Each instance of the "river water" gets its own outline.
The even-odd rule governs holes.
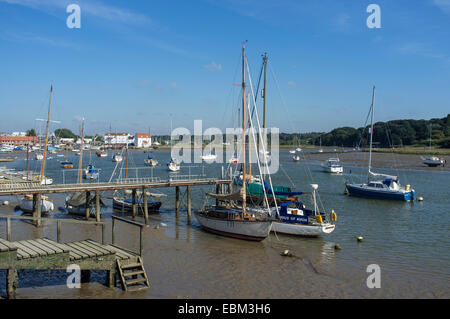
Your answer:
[[[21,271],[18,298],[450,298],[450,172],[448,167],[431,169],[422,166],[417,155],[374,154],[374,166],[381,172],[398,175],[402,184],[410,184],[416,191],[416,195],[424,198],[423,202],[399,202],[358,198],[344,195],[344,181],[366,173],[367,154],[357,157],[352,153],[338,155],[344,163],[345,172],[342,176],[327,174],[321,171],[320,163],[327,158],[336,156],[324,153],[307,155],[299,162],[293,162],[288,150],[280,150],[281,169],[273,177],[274,185],[295,186],[298,191],[310,191],[310,183],[319,183],[320,203],[328,214],[333,208],[338,216],[336,229],[331,235],[318,238],[301,238],[272,234],[262,242],[256,243],[217,236],[202,231],[194,216],[188,221],[185,208],[181,209],[179,216],[175,214],[175,189],[156,189],[151,191],[166,194],[159,214],[151,214],[150,226],[144,233],[144,259],[151,287],[145,292],[125,293],[119,289],[108,289],[102,285],[106,275],[102,272],[94,272],[91,283],[83,285],[81,289],[68,289],[65,285],[67,274],[61,271]],[[171,157],[168,150],[158,150],[151,153],[161,164],[153,169],[142,166],[147,155],[140,151],[130,151],[128,177],[154,176],[165,180],[168,175],[165,165]],[[56,224],[47,222],[39,229],[20,221],[13,221],[13,240],[29,239],[40,236],[56,239]],[[100,227],[84,225],[66,225],[63,230],[62,241],[79,240],[88,238],[100,240]],[[75,182],[77,171],[66,170],[63,174],[56,157],[47,161],[46,175],[58,182]],[[220,176],[222,164],[206,164],[189,167],[183,164],[181,172],[171,176],[205,174],[209,176]],[[138,230],[128,225],[119,225],[118,244],[130,249],[138,249]],[[368,289],[366,282],[368,275],[367,266],[371,264],[378,264],[381,270],[381,288]],[[114,168],[110,155],[105,158],[98,158],[92,153],[92,160],[102,170],[101,180],[108,181]],[[201,208],[205,201],[205,192],[213,191],[213,186],[192,188],[192,209]],[[70,218],[63,209],[64,195],[50,195],[58,208],[49,217]],[[10,205],[0,207],[0,215],[22,214],[14,209],[18,202],[18,198],[3,198],[10,201]],[[26,169],[25,155],[19,153],[17,161],[3,165],[20,170]],[[104,220],[110,225],[112,210],[112,199],[104,199],[109,206],[104,213]],[[0,220],[0,237],[5,238],[5,220]],[[39,170],[41,162],[30,160],[30,169]],[[294,254],[291,258],[279,255],[287,248]],[[310,207],[311,200],[307,195],[300,198]],[[0,280],[0,293],[4,296],[4,280]],[[71,155],[69,159],[77,166],[78,157]],[[89,163],[89,155],[85,154],[83,164]],[[356,240],[356,236],[364,236],[362,243]],[[341,250],[334,250],[335,244],[340,244]],[[108,225],[107,238],[111,237]]]

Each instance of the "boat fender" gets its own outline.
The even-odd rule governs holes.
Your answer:
[[[364,238],[362,236],[358,236],[357,239],[358,242],[362,242]]]
[[[334,222],[338,221],[337,220],[337,215],[333,209],[332,212],[330,214],[330,220]]]
[[[321,215],[316,215],[316,219],[317,223],[320,223],[320,225],[323,221],[323,219]]]
[[[410,184],[406,185],[406,191],[409,191],[410,189],[410,185],[408,185]]]
[[[346,187],[344,190],[344,195],[348,195],[348,191]]]
[[[420,202],[424,200],[424,198],[422,197],[418,197],[417,201],[418,200]]]
[[[339,244],[335,244],[334,249],[337,250],[341,250],[341,246]]]

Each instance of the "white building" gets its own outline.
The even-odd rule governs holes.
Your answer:
[[[26,132],[14,132],[10,135],[13,136],[18,136],[22,137],[26,136]]]
[[[136,133],[134,142],[136,147],[141,148],[147,148],[151,147],[152,143],[151,141],[151,137],[150,133]]]
[[[106,146],[123,146],[131,144],[134,142],[134,137],[128,133],[108,133],[104,135],[104,142]]]

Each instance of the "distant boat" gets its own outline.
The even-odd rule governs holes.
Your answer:
[[[97,151],[96,154],[98,157],[106,157],[108,156],[107,152],[103,151]]]
[[[122,155],[118,154],[114,154],[116,155],[113,155],[112,160],[114,162],[122,162],[123,160],[123,159]]]
[[[328,160],[323,163],[321,165],[324,171],[328,173],[334,173],[338,174],[343,173],[343,166],[338,158],[329,158]]]
[[[296,150],[290,150],[289,153],[294,154],[296,153]]]
[[[369,153],[368,176],[367,183],[351,183],[345,182],[346,189],[350,195],[373,198],[382,199],[402,200],[409,201],[414,200],[415,196],[415,191],[408,185],[405,187],[401,186],[398,180],[398,177],[384,174],[375,173],[371,171],[372,157],[373,124],[374,104],[375,85],[373,89],[371,112],[370,144]]]
[[[154,159],[153,158],[151,155],[148,155],[147,159],[144,159],[144,164],[147,166],[153,167],[157,165],[158,163],[158,161]]]
[[[43,154],[36,154],[35,157],[36,160],[43,160],[44,158]]]
[[[207,162],[210,161],[214,161],[217,157],[218,156],[210,153],[208,154],[206,154],[202,156],[202,160],[207,161]]]
[[[89,164],[87,168],[84,170],[83,177],[85,179],[89,179],[91,180],[98,179],[101,170],[95,167],[93,164]]]
[[[60,163],[61,167],[61,168],[66,169],[70,169],[74,168],[73,163],[69,161],[63,161]]]
[[[294,157],[293,155],[293,161],[297,162],[301,160],[301,159],[299,155],[295,155]]]
[[[242,171],[233,176],[233,182],[235,185],[242,186],[244,177]],[[246,175],[247,183],[252,183],[261,184],[261,178],[259,177],[247,174]]]
[[[176,172],[180,170],[180,162],[177,162],[173,159],[171,159],[171,160],[167,165],[168,170],[172,172]]]
[[[446,166],[445,165],[446,161],[436,156],[431,156],[427,158],[422,157],[422,163],[430,167]],[[431,153],[431,143],[432,127],[432,123],[430,123],[430,136],[429,147]]]
[[[235,156],[233,156],[228,162],[231,164],[237,164],[238,162],[238,158]]]
[[[296,149],[297,152],[301,152],[303,150],[300,148],[296,148]]]

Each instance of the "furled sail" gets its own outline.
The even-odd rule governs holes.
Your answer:
[[[369,171],[369,175],[375,178],[384,179],[392,179],[394,181],[398,181],[398,176],[396,176],[385,174],[376,173]]]

